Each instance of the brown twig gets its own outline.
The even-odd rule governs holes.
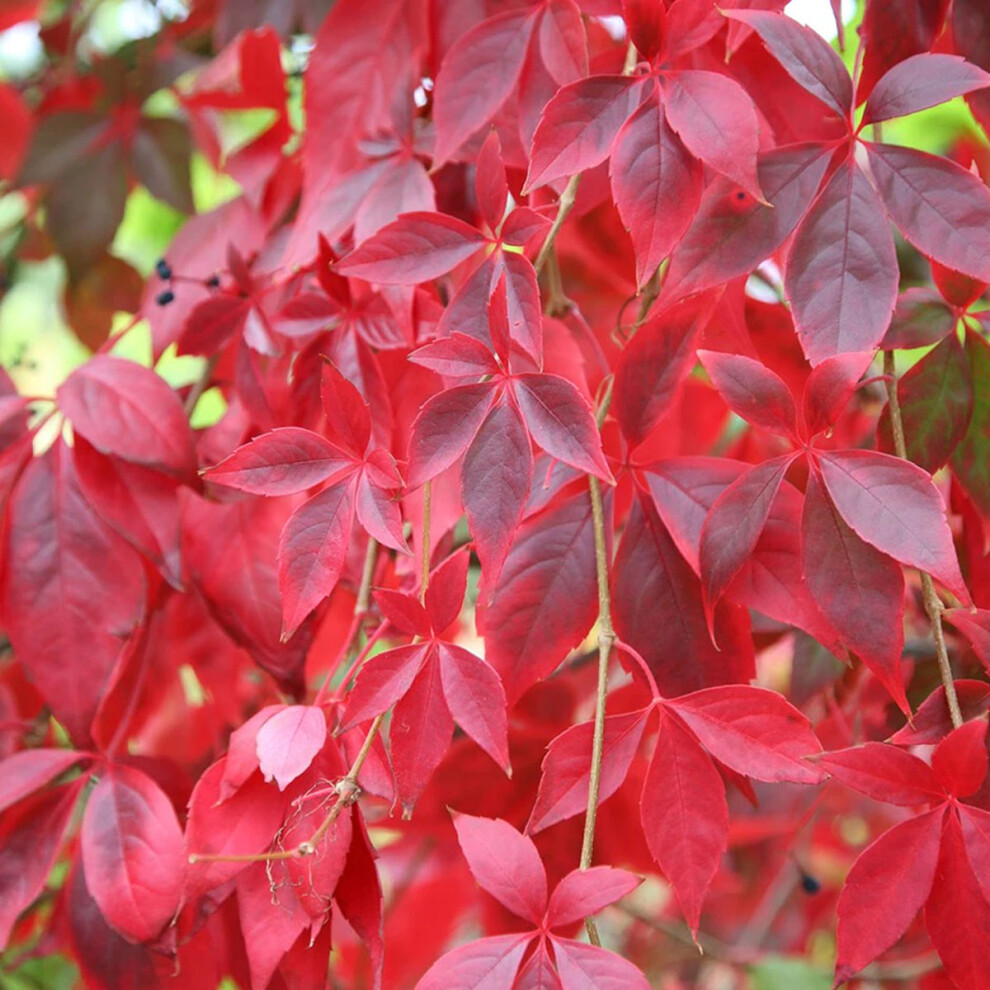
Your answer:
[[[942,619],[944,606],[936,590],[931,575],[919,570],[924,606],[931,623],[939,669],[952,724],[956,729],[964,723],[957,695],[945,640]],[[888,349],[884,354],[884,371],[894,448],[898,458],[907,459],[906,440],[898,395],[894,353]]]

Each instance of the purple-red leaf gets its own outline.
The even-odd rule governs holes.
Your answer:
[[[796,432],[797,415],[793,397],[787,386],[779,376],[760,362],[741,355],[699,349],[698,356],[716,388],[733,412],[752,423],[779,434],[792,435]]]
[[[257,732],[256,748],[259,767],[266,781],[276,780],[279,790],[284,791],[288,785],[307,769],[312,761],[322,748],[326,739],[326,719],[321,709],[313,706],[293,705],[282,709],[266,721]]]

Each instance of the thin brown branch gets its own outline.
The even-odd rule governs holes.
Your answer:
[[[952,724],[957,728],[964,723],[957,695],[945,640],[942,619],[944,606],[928,573],[919,571],[924,607],[931,623],[939,669]],[[898,394],[894,353],[888,349],[884,354],[884,371],[894,448],[898,458],[907,459],[906,440]]]
[[[559,198],[557,213],[550,229],[541,247],[534,265],[538,276],[549,257],[560,229],[573,207],[581,173],[577,173],[570,178]]]

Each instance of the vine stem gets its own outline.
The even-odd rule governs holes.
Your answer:
[[[597,478],[589,475],[589,485],[595,545],[596,575],[598,595],[598,661],[595,712],[588,797],[582,841],[580,869],[585,870],[591,867],[602,769],[609,659],[616,638],[612,622],[609,577],[609,565],[601,485]],[[600,429],[607,414],[612,395],[610,379],[597,414],[597,422]],[[584,920],[590,943],[599,947],[601,943],[595,920],[590,917]]]
[[[534,264],[535,271],[538,276],[547,261],[553,248],[558,233],[574,205],[581,173],[575,173],[568,181],[559,198],[557,214],[543,243]]]
[[[937,659],[951,721],[954,729],[964,724],[947,651],[942,620],[944,605],[938,595],[931,577],[927,572],[919,571],[924,606],[932,627]],[[898,394],[894,352],[887,349],[884,353],[884,371],[894,448],[898,458],[907,459],[906,441]]]

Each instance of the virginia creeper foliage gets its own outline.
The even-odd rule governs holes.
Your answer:
[[[61,311],[88,354],[44,395],[25,389],[20,366],[0,375],[0,981],[58,961],[87,988],[381,988],[532,990],[852,985],[990,989],[990,555],[990,6],[983,0],[868,0],[855,32],[836,16],[837,46],[786,15],[784,0],[310,0],[269,4],[195,0],[161,16],[154,32],[112,52],[91,43],[96,5],[19,3],[0,10],[0,30],[41,17],[42,59],[30,77],[0,84],[0,194],[20,211],[4,247],[5,286],[45,258],[62,265]],[[129,257],[118,230],[143,198],[178,229],[159,260]],[[952,100],[963,124],[918,148],[898,123]],[[228,191],[204,205],[197,173]]]

